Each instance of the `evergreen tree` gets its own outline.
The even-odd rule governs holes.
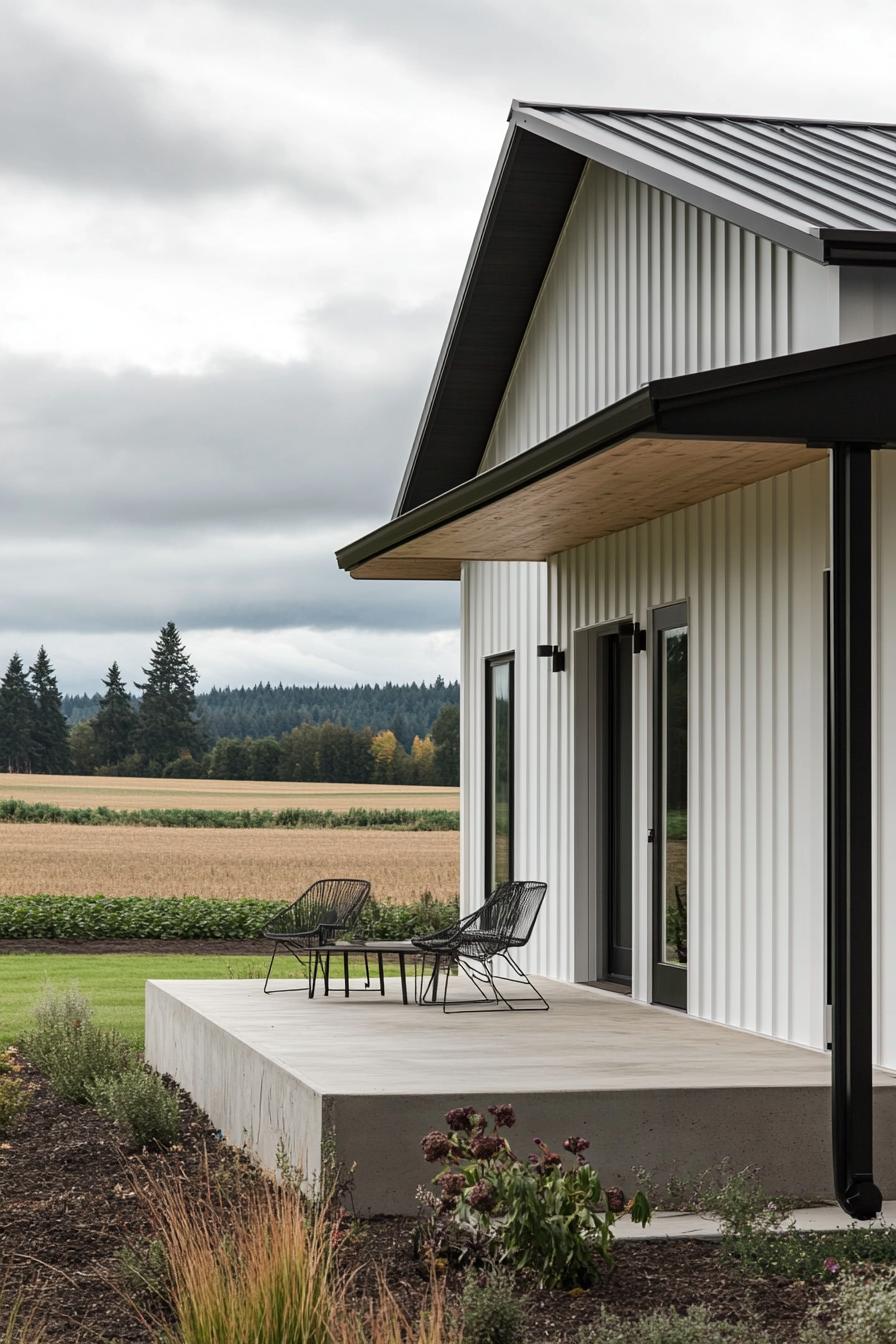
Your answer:
[[[106,690],[99,702],[99,709],[92,721],[94,732],[96,758],[103,765],[117,765],[134,750],[137,716],[117,662],[114,661],[103,681]]]
[[[88,775],[92,774],[96,765],[93,720],[82,720],[71,729],[70,740],[70,746],[73,772],[78,775]]]
[[[162,629],[153,649],[149,667],[144,669],[146,681],[136,687],[143,693],[137,721],[137,744],[147,761],[158,764],[165,764],[175,759],[182,753],[198,750],[200,743],[200,733],[196,715],[195,687],[199,676],[189,659],[174,622],[169,622]]]
[[[460,774],[460,717],[459,708],[455,705],[446,704],[442,707],[432,726],[431,735],[435,748],[434,771],[435,782],[442,785],[458,785]]]
[[[33,728],[34,716],[34,702],[22,661],[18,654],[14,653],[10,659],[6,672],[0,684],[0,768],[13,772],[31,772],[34,754]]]
[[[33,702],[32,725],[32,769],[40,773],[63,774],[71,771],[71,757],[68,726],[62,707],[62,700],[54,670],[43,645],[41,645],[34,663],[29,671]]]

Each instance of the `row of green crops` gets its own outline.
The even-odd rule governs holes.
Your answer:
[[[275,911],[281,907],[275,902],[253,899],[233,901],[193,898],[122,898],[36,895],[0,898],[0,938],[7,939],[229,939],[259,939]],[[457,905],[439,901],[426,894],[416,903],[400,906],[368,901],[352,936],[376,939],[404,939],[415,933],[429,932],[452,923],[457,917]]]
[[[53,804],[2,798],[0,802],[0,822],[17,823],[71,824],[89,826],[132,825],[151,827],[223,828],[244,829],[283,828],[299,829],[312,828],[381,829],[415,831],[459,831],[459,812],[443,809],[379,809],[353,808],[343,811],[291,808],[276,810],[235,810],[188,808],[154,808],[129,811],[98,807],[61,807]]]

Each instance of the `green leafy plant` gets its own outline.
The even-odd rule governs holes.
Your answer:
[[[118,1075],[130,1066],[134,1057],[133,1048],[116,1031],[97,1026],[92,1020],[89,1002],[75,989],[48,988],[34,1011],[32,1026],[23,1039],[22,1048],[26,1056],[48,1077],[54,1088],[61,1096],[76,1102],[87,1102],[98,1080]]]
[[[604,1310],[595,1324],[581,1331],[576,1344],[770,1344],[768,1335],[753,1320],[726,1321],[713,1317],[703,1306],[691,1306],[683,1315],[672,1311],[659,1311],[633,1318],[624,1318]]]
[[[789,1217],[794,1201],[783,1199],[771,1199],[763,1189],[755,1169],[747,1168],[730,1177],[706,1202],[706,1211],[715,1213],[721,1221],[722,1247],[725,1255],[747,1273],[760,1277],[775,1276],[801,1281],[830,1279],[833,1265],[839,1269],[848,1265],[896,1263],[896,1227],[854,1227],[841,1231],[810,1233],[796,1231]]]
[[[167,1300],[170,1287],[170,1270],[164,1244],[159,1237],[153,1237],[144,1242],[121,1248],[117,1254],[118,1276],[126,1293],[139,1298]]]
[[[175,1141],[179,1133],[180,1121],[177,1099],[166,1086],[159,1075],[136,1063],[122,1073],[96,1078],[90,1086],[88,1099],[99,1113],[114,1123],[122,1132],[130,1146],[136,1148],[168,1146]]]
[[[591,1285],[597,1274],[599,1261],[611,1262],[613,1223],[626,1210],[642,1226],[650,1220],[650,1208],[641,1192],[628,1202],[620,1189],[604,1190],[597,1172],[584,1157],[590,1142],[577,1136],[563,1141],[570,1161],[551,1151],[541,1139],[533,1140],[537,1151],[526,1163],[516,1156],[502,1131],[515,1125],[514,1109],[506,1104],[489,1107],[492,1124],[472,1107],[455,1107],[446,1114],[447,1133],[433,1129],[420,1142],[426,1161],[445,1163],[434,1181],[441,1195],[430,1203],[435,1219],[451,1223],[474,1252],[487,1251],[515,1270],[532,1272],[543,1287],[571,1287]]]
[[[466,1279],[462,1299],[463,1344],[520,1344],[525,1336],[525,1315],[511,1275],[496,1269],[491,1269],[481,1273],[469,1273]]]
[[[338,811],[329,809],[287,808],[276,810],[252,809],[158,808],[118,810],[102,806],[69,808],[42,802],[28,802],[17,799],[0,799],[0,823],[63,824],[89,826],[124,826],[235,829],[376,829],[418,831],[459,831],[459,812],[446,809],[354,808]]]
[[[896,1344],[896,1270],[891,1269],[865,1279],[855,1273],[843,1272],[833,1283],[826,1298],[817,1303],[799,1335],[799,1344],[826,1344],[835,1339],[841,1344]]]
[[[79,897],[42,895],[0,898],[0,938],[134,939],[258,939],[280,905],[275,902],[252,899],[233,901],[195,898]],[[356,936],[377,939],[403,939],[413,932],[427,933],[450,924],[457,918],[457,903],[436,901],[426,892],[418,902],[400,906],[372,901],[366,902]]]
[[[29,1100],[28,1091],[20,1079],[3,1073],[0,1077],[0,1139],[8,1136],[17,1121],[27,1108]]]

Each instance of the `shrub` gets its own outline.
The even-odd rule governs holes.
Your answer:
[[[177,1099],[168,1089],[159,1075],[137,1064],[117,1075],[97,1078],[89,1088],[89,1099],[100,1114],[114,1123],[123,1133],[130,1146],[136,1148],[168,1146],[178,1137],[180,1121]]]
[[[830,1265],[887,1264],[896,1262],[896,1227],[853,1227],[847,1230],[822,1233],[797,1232],[787,1220],[792,1202],[770,1199],[763,1190],[755,1170],[748,1168],[732,1176],[717,1192],[707,1207],[721,1219],[723,1252],[745,1271],[758,1276],[779,1276],[793,1280],[830,1279]]]
[[[887,1270],[875,1277],[864,1279],[854,1274],[844,1274],[834,1283],[826,1300],[817,1304],[809,1321],[804,1325],[799,1337],[800,1344],[825,1344],[834,1338],[841,1344],[896,1344],[896,1270]]]
[[[48,988],[34,1011],[32,1027],[21,1042],[24,1053],[48,1078],[59,1095],[76,1102],[89,1101],[92,1089],[98,1080],[120,1074],[129,1067],[133,1059],[133,1049],[116,1031],[97,1026],[91,1019],[89,1002],[75,988],[61,990]]]
[[[158,1237],[154,1237],[133,1247],[127,1246],[120,1249],[117,1256],[119,1277],[123,1287],[130,1296],[142,1299],[159,1299],[166,1302],[170,1288],[170,1272],[164,1245]]]
[[[488,1108],[493,1121],[490,1133],[488,1119],[469,1107],[455,1107],[445,1115],[449,1132],[432,1131],[420,1142],[426,1161],[446,1163],[434,1181],[441,1195],[431,1203],[436,1220],[447,1222],[461,1235],[472,1252],[486,1250],[514,1269],[533,1272],[542,1287],[571,1287],[591,1285],[597,1274],[598,1257],[611,1262],[612,1228],[617,1216],[627,1210],[641,1225],[648,1223],[651,1210],[640,1192],[628,1203],[620,1189],[603,1190],[597,1171],[584,1158],[590,1143],[579,1137],[567,1138],[562,1146],[572,1157],[571,1166],[539,1139],[533,1140],[537,1151],[526,1164],[516,1156],[501,1131],[516,1124],[513,1108],[506,1104]]]
[[[20,1079],[0,1073],[0,1138],[5,1138],[12,1130],[17,1120],[27,1107],[29,1099],[27,1090]]]
[[[500,1271],[492,1270],[481,1275],[469,1274],[466,1281],[462,1300],[463,1344],[520,1344],[525,1335],[525,1316],[517,1295],[512,1277]]]
[[[80,897],[42,895],[0,898],[0,938],[127,939],[131,938],[190,939],[258,939],[276,911],[281,908],[280,903],[254,899],[231,901],[198,898]],[[426,892],[417,903],[401,906],[369,901],[363,909],[357,936],[380,939],[405,938],[412,932],[427,933],[452,923],[457,918],[457,903],[436,901]]]
[[[442,809],[380,809],[352,808],[342,811],[295,808],[272,810],[247,809],[235,810],[192,808],[160,808],[117,810],[103,806],[66,808],[54,804],[13,799],[0,799],[0,823],[64,824],[90,826],[128,825],[132,826],[246,829],[284,828],[293,829],[377,829],[423,831],[459,831],[459,812]]]
[[[670,1311],[660,1311],[634,1318],[622,1318],[604,1310],[595,1324],[582,1331],[578,1337],[578,1344],[770,1344],[768,1335],[752,1321],[729,1322],[717,1319],[701,1306],[692,1306],[683,1315]]]

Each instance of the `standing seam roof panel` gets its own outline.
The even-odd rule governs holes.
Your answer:
[[[618,151],[749,209],[759,208],[799,229],[896,230],[896,138],[891,127],[740,117],[706,117],[610,109],[520,104],[519,112],[537,119],[541,115],[611,151]]]

